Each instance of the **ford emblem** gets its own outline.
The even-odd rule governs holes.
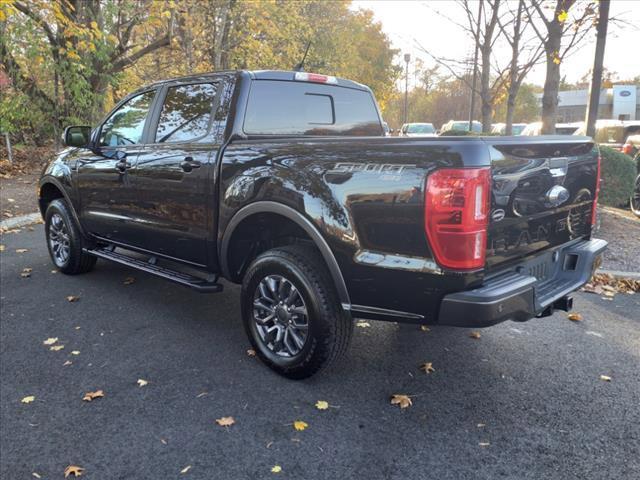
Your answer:
[[[569,191],[564,187],[559,185],[555,185],[546,193],[544,202],[546,207],[555,207],[561,205],[569,199],[570,195]]]
[[[620,96],[623,97],[627,97],[631,95],[631,92],[628,90],[621,90],[620,92]]]

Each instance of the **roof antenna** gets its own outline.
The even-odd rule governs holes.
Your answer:
[[[306,59],[308,52],[312,42],[309,40],[306,47],[304,55],[301,61],[295,66],[293,70],[297,72],[303,72],[304,70],[304,63]]]

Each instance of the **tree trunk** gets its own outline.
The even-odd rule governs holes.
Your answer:
[[[562,30],[562,26],[556,22],[552,22],[549,26],[549,36],[545,44],[546,62],[546,72],[542,102],[542,134],[555,134],[555,125],[557,116],[558,100],[558,95],[560,80],[560,60],[558,57],[561,44]]]

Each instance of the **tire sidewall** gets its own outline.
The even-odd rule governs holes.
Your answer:
[[[322,313],[317,301],[314,288],[299,268],[283,257],[267,255],[256,260],[250,267],[243,283],[241,299],[243,323],[247,334],[253,347],[262,360],[266,363],[284,371],[291,370],[308,362],[313,355],[317,347],[318,340],[324,333]],[[307,317],[309,328],[307,338],[302,350],[296,355],[292,357],[282,357],[271,351],[264,343],[260,337],[253,316],[253,302],[255,292],[261,280],[269,275],[279,275],[292,282],[299,291],[307,308]]]
[[[53,201],[46,210],[45,221],[45,233],[47,246],[51,260],[57,268],[63,271],[69,267],[72,261],[72,257],[74,248],[73,244],[75,240],[72,230],[72,224],[69,223],[68,215],[66,213],[65,209],[59,207],[58,203],[59,201]],[[58,265],[55,259],[50,242],[50,231],[52,219],[55,214],[59,215],[64,223],[70,239],[69,255],[64,265]]]

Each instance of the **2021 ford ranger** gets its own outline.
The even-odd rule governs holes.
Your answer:
[[[599,151],[587,137],[490,137],[386,138],[372,91],[356,82],[303,72],[243,71],[208,74],[165,81],[143,88],[122,100],[98,127],[67,127],[63,138],[68,147],[46,166],[40,181],[39,197],[49,251],[55,266],[68,275],[90,271],[98,258],[108,259],[207,292],[221,292],[220,277],[241,284],[242,319],[251,343],[261,359],[276,371],[291,378],[308,377],[346,351],[355,318],[483,328],[506,320],[521,321],[572,308],[570,294],[588,281],[607,242],[592,238],[599,181]]]

